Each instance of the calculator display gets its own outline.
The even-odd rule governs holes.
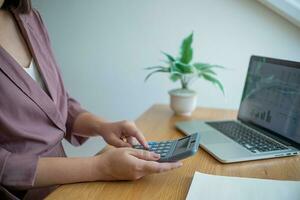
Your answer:
[[[177,144],[175,148],[175,152],[178,153],[184,152],[187,148],[189,143],[189,138],[183,138],[179,140],[178,140]]]

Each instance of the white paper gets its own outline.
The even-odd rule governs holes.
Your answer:
[[[300,200],[300,181],[285,181],[262,179],[246,178],[234,177],[211,175],[195,172],[186,200],[191,200]]]

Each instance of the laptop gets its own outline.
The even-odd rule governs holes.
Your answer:
[[[201,120],[185,121],[176,123],[177,128],[187,135],[200,131],[201,140],[199,145],[222,163],[228,163],[271,158],[300,155],[300,62],[289,61],[258,56],[251,56],[246,79],[238,114],[237,120],[210,121],[199,121]]]

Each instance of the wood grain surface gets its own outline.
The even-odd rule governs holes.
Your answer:
[[[83,200],[87,199],[91,200],[102,199],[126,199],[130,200],[141,199],[185,199],[195,171],[211,174],[231,176],[260,178],[286,180],[300,180],[300,156],[262,160],[230,164],[223,164],[219,162],[202,149],[200,148],[196,155],[183,161],[183,167],[172,171],[148,176],[136,181],[99,182],[70,184],[61,186],[47,197],[47,200],[71,199],[76,200]],[[175,116],[168,106],[164,105],[154,105],[149,109],[140,117],[136,121],[137,125],[144,133],[147,139],[156,141],[174,139],[185,136],[174,127],[177,121],[197,119],[205,120],[228,119],[235,119],[238,112],[231,110],[201,108],[197,108],[191,117]],[[217,188],[211,188],[213,189],[217,191]]]

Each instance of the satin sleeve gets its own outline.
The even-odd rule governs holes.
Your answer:
[[[28,189],[32,187],[33,187],[36,174],[36,170],[39,157],[40,156],[29,154],[19,154],[10,152],[0,147],[0,175],[1,185],[10,187],[16,189],[21,189],[19,190]]]
[[[73,128],[75,121],[80,114],[88,111],[82,108],[80,104],[73,98],[68,95],[68,114],[66,126],[66,132],[65,139],[67,139],[72,145],[77,146],[78,146],[84,143],[88,138],[86,137],[78,136],[76,132],[73,131]]]

